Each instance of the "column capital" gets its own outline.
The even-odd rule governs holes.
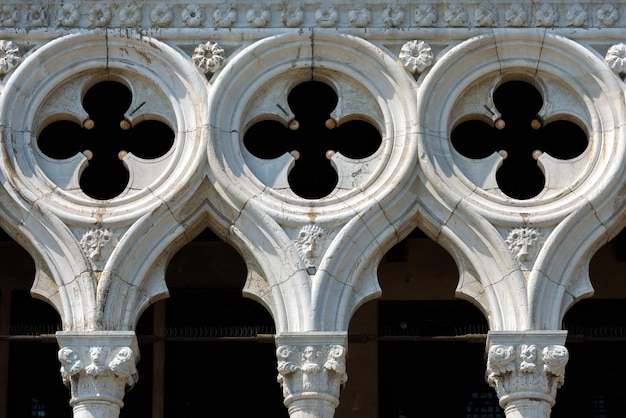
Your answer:
[[[534,331],[508,332],[490,331],[487,338],[487,381],[496,391],[500,402],[500,406],[505,409],[506,417],[548,418],[555,401],[557,389],[563,385],[565,369],[569,356],[568,351],[564,345],[568,331]]]
[[[71,390],[70,404],[74,410],[74,417],[114,418],[118,416],[123,403],[124,393],[133,387],[138,378],[136,364],[139,358],[139,351],[135,333],[131,331],[103,331],[81,332],[63,331],[56,334],[60,349],[58,353],[58,358],[61,364],[61,374],[64,382]]]
[[[347,380],[346,368],[347,332],[308,332],[306,333],[282,333],[276,337],[278,368],[278,381],[283,388],[284,402],[289,411],[291,417],[304,418],[330,418],[334,416],[334,412],[339,403],[339,395],[341,387]]]

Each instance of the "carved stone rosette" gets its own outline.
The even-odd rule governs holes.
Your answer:
[[[291,417],[303,418],[307,417],[330,418],[334,416],[334,412],[339,403],[339,397],[341,386],[347,381],[346,366],[346,333],[338,333],[318,332],[313,334],[284,333],[276,338],[278,367],[278,381],[282,386],[285,405],[288,409]]]
[[[488,351],[486,378],[489,384],[495,389],[500,401],[500,406],[505,409],[507,418],[515,417],[536,418],[548,418],[555,401],[557,391],[564,383],[565,367],[569,358],[568,351],[564,345],[567,331],[527,331],[518,333],[506,332],[490,332],[487,343]]]
[[[139,356],[139,352],[134,332],[94,331],[89,333],[57,332],[57,338],[60,347],[58,358],[61,364],[60,371],[64,382],[71,390],[70,404],[73,408],[75,418],[102,418],[117,417],[122,406],[125,392],[132,389],[138,378],[136,366]]]

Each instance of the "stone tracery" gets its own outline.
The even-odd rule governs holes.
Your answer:
[[[89,164],[82,173],[80,180],[82,190],[91,197],[98,199],[109,199],[119,195],[128,185],[128,173],[122,162],[129,151],[142,158],[157,158],[165,154],[172,147],[174,136],[170,128],[160,121],[144,121],[133,127],[125,118],[124,114],[131,102],[130,92],[118,83],[101,83],[89,88],[82,105],[89,114],[89,118],[83,123],[83,127],[69,121],[56,121],[46,126],[39,135],[38,146],[47,156],[56,159],[68,159],[81,152],[85,154]],[[119,148],[111,150],[110,144],[113,138],[118,139]],[[99,103],[103,100],[107,105],[106,109]],[[151,144],[146,148],[148,140]]]
[[[528,199],[536,196],[543,190],[545,183],[543,170],[532,160],[538,160],[543,151],[558,159],[572,159],[580,155],[587,147],[586,135],[578,125],[568,120],[554,120],[550,114],[551,121],[546,125],[539,113],[543,103],[541,96],[533,86],[524,82],[511,81],[499,86],[492,95],[496,109],[490,110],[495,120],[496,112],[500,115],[492,127],[480,120],[472,120],[463,122],[454,128],[451,135],[451,141],[456,150],[467,157],[477,159],[485,158],[495,152],[500,152],[503,161],[496,174],[496,178],[501,190],[508,196],[518,199]],[[479,138],[487,145],[483,149],[474,138]],[[521,100],[522,106],[517,105]]]
[[[307,82],[296,87],[289,93],[289,103],[296,118],[289,121],[287,129],[279,122],[272,120],[259,122],[248,129],[244,137],[244,145],[255,156],[266,159],[277,158],[290,151],[295,160],[294,166],[289,173],[289,182],[292,190],[300,196],[309,199],[317,199],[327,196],[336,187],[338,174],[329,162],[337,151],[351,159],[357,159],[369,157],[379,148],[381,141],[378,130],[368,123],[357,119],[338,125],[331,115],[337,103],[336,95],[329,86],[320,82]],[[316,108],[309,108],[305,101],[315,98]],[[276,145],[268,146],[267,138],[271,138]]]
[[[282,370],[281,374],[283,378],[287,377],[291,377],[295,374],[299,373],[303,373],[302,379],[303,383],[305,379],[309,379],[307,385],[314,386],[314,377],[317,377],[321,373],[327,373],[332,374],[331,371],[341,378],[333,380],[333,384],[341,385],[346,380],[343,376],[343,371],[345,367],[344,357],[346,348],[339,343],[333,346],[334,348],[328,350],[335,353],[334,357],[329,355],[328,360],[322,364],[319,354],[315,356],[315,352],[323,352],[327,348],[319,348],[328,346],[326,336],[316,341],[296,342],[298,343],[285,342],[286,345],[281,345],[281,350],[277,351],[277,355],[279,359],[279,371]],[[542,369],[548,377],[548,380],[553,379],[555,383],[551,386],[554,388],[558,387],[559,385],[563,383],[563,370],[566,359],[566,352],[562,346],[557,342],[551,345],[546,346],[542,351],[540,343],[526,341],[513,344],[505,343],[499,346],[500,350],[500,354],[510,352],[509,347],[519,347],[519,352],[515,351],[519,357],[515,357],[508,363],[504,360],[499,363],[495,355],[491,364],[491,374],[495,376],[492,378],[501,377],[507,373],[517,373],[518,369],[511,369],[511,365],[515,365],[519,362],[519,373],[528,374],[542,373]],[[259,192],[255,191],[255,193],[252,193],[253,197],[247,196],[243,200],[245,204],[237,208],[232,212],[236,212],[236,217],[228,218],[230,223],[227,226],[234,236],[244,230],[248,233],[253,228],[243,222],[253,223],[256,221],[258,227],[268,234],[272,235],[272,238],[277,242],[281,242],[281,245],[292,246],[294,242],[289,237],[294,237],[294,230],[296,233],[304,223],[310,220],[304,216],[300,219],[297,219],[295,215],[293,217],[282,215],[288,213],[290,209],[287,204],[281,207],[283,214],[280,215],[285,217],[283,219],[278,216],[274,217],[279,220],[275,222],[280,224],[280,228],[275,227],[270,221],[265,224],[261,221],[258,220],[262,218],[250,214],[255,211],[272,214],[269,216],[275,216],[267,207],[259,208],[263,206],[256,201],[257,196],[261,196],[266,191]],[[399,234],[394,228],[399,225],[405,225],[408,221],[405,220],[413,215],[406,216],[408,217],[403,219],[403,217],[394,213],[395,208],[390,204],[385,201],[385,195],[379,195],[381,194],[375,196],[376,205],[385,206],[380,211],[390,218],[396,220],[390,221],[386,224],[378,219],[368,218],[362,222],[367,225],[367,228],[363,228],[357,232],[361,234],[370,234],[376,237],[383,236],[387,236],[389,235],[380,234],[374,231],[380,231],[384,229],[379,224],[384,224],[387,229],[394,229],[393,234]],[[335,241],[335,237],[329,237],[330,245],[332,248],[330,250],[333,255],[342,254],[343,249],[361,241],[357,238],[359,235],[351,230],[350,234],[346,234],[342,241],[340,240]],[[450,205],[458,209],[453,214],[449,214],[444,209],[440,210],[447,215],[446,220],[450,219],[450,223],[446,224],[446,228],[452,229],[455,222],[459,224],[466,220],[461,216],[464,216],[463,211],[464,210],[463,205],[472,198],[467,198],[466,200],[456,206],[457,201]],[[174,21],[174,18],[172,10],[164,8],[163,20],[153,19],[155,26],[166,26],[170,24]],[[528,324],[524,324],[522,319],[523,315],[516,312],[516,316],[515,320],[519,320],[519,323],[513,323],[514,321],[503,325],[494,320],[494,326],[514,328],[519,325],[519,328],[524,328],[528,326]],[[290,27],[295,27],[302,24],[304,17],[304,12],[300,9],[301,14],[295,13],[294,18],[295,20],[286,19],[284,25]],[[336,38],[328,37],[332,40],[325,39],[322,37],[317,37],[319,34],[316,34],[315,42],[319,42],[321,46],[325,42],[334,42],[337,44],[341,44],[341,42],[347,42],[338,35]],[[284,347],[292,347],[292,351],[297,352],[303,350],[302,357],[290,357],[290,354],[286,354],[286,358],[288,358],[292,361],[287,361],[283,364],[281,359],[288,350],[284,349]],[[223,126],[219,126],[216,124],[207,124],[211,126],[211,129],[215,128],[215,131],[220,133],[227,132],[227,129],[234,129],[233,126],[237,127],[237,124],[227,124]],[[437,24],[436,15],[431,13],[429,17],[420,17],[420,21],[425,26],[433,25]],[[318,257],[313,250],[308,251],[309,256],[301,257],[306,264],[316,264],[314,259]],[[68,369],[66,374],[71,375],[73,367],[72,364],[76,367],[76,363],[71,360],[71,355],[66,352],[61,358],[66,359],[68,363]],[[220,189],[220,192],[210,196],[214,199],[220,198],[216,195],[220,193],[226,193],[230,200],[231,197],[234,202],[240,197],[234,195],[237,194],[231,190],[224,191]],[[320,264],[325,263],[324,267],[330,271],[333,267],[326,257],[319,255],[319,260]],[[425,153],[421,155],[422,160],[429,158],[429,156],[437,155],[438,156],[445,155],[445,153],[432,153],[425,147],[422,149],[426,149]],[[498,220],[498,226],[504,231],[509,225],[509,220],[502,220],[504,216]],[[120,365],[110,365],[116,361],[109,362],[109,366],[114,367],[112,366],[119,367],[123,363],[122,358],[127,358],[128,351],[119,355],[120,357],[117,361]],[[400,133],[400,130],[396,130],[391,137],[393,141],[401,141],[403,133]],[[395,23],[391,20],[392,15],[388,12],[388,16],[384,15],[389,19],[389,27],[396,27],[396,25],[401,25],[406,23],[399,21]],[[495,239],[489,235],[488,240],[493,238],[494,245],[492,246],[496,247],[503,242],[503,237],[498,235]],[[192,16],[190,15],[187,24],[190,28],[201,25],[201,21],[191,21]],[[316,204],[305,205],[305,210],[313,212],[323,206],[316,206]],[[445,129],[436,129],[430,125],[427,124],[425,130],[432,129],[432,132],[437,132],[437,136],[442,134],[440,133],[445,131]],[[284,237],[276,232],[276,230],[281,228],[283,228],[288,232],[284,234],[288,236],[288,237],[282,241],[279,239]],[[528,24],[528,20],[521,23],[512,18],[508,23],[513,26]],[[485,26],[489,26],[495,22],[495,15],[490,19],[485,18],[484,23]],[[526,261],[526,256],[522,254],[521,250],[515,254],[519,261]],[[442,241],[448,239],[444,236],[447,232],[442,230],[437,230],[437,234],[440,234]],[[530,283],[528,287],[530,294],[534,291],[532,287],[533,278],[531,275],[529,282]],[[338,276],[337,282],[341,282],[341,284],[349,283],[352,287],[354,282],[346,280],[344,283],[340,281],[344,279]],[[401,126],[415,126],[419,124],[414,120],[410,120],[411,123],[407,123]],[[426,213],[433,207],[425,204],[424,203],[422,210]],[[490,229],[483,225],[476,228],[480,230],[479,232],[489,231]],[[224,27],[231,27],[237,24],[236,18],[229,23]],[[372,295],[375,293],[371,287],[362,293]],[[321,278],[324,272],[321,268],[316,281],[322,282]],[[444,198],[452,200],[452,193],[447,194],[442,192],[441,195],[444,195]],[[211,171],[211,181],[215,180],[215,177],[219,177],[219,175],[215,175],[215,172]],[[172,209],[172,213],[176,214],[171,218],[175,218],[181,213],[176,211],[176,209]],[[181,199],[183,200],[188,199],[192,201],[190,197],[194,193],[190,193]],[[347,259],[353,261],[354,261],[355,257],[353,251]],[[320,225],[324,225],[325,228],[328,228],[324,222],[331,223],[324,219],[320,221]],[[404,154],[414,157],[417,154],[412,154],[409,149]],[[171,200],[167,199],[162,199],[170,204],[177,199],[172,198]],[[184,222],[181,221],[180,225],[176,223],[176,227],[183,229]],[[448,22],[448,24],[454,23],[451,16],[447,21],[444,17],[444,21]],[[412,184],[405,188],[411,191],[412,194],[414,192]],[[168,236],[165,232],[162,231],[155,236]],[[391,124],[388,114],[385,113],[386,117],[385,122]],[[359,213],[360,215],[362,212],[364,217],[367,211],[360,212],[352,208],[349,209]],[[211,170],[218,166],[218,164],[214,164],[214,160],[212,160]],[[307,324],[307,326],[302,326],[301,329],[309,329],[314,328]],[[429,199],[434,199],[432,196],[426,197],[420,194],[420,198]],[[393,159],[390,164],[391,168],[398,161]],[[302,359],[311,354],[308,363]],[[332,71],[329,71],[320,78],[328,77],[328,74],[332,74]],[[85,362],[92,361],[88,364],[97,364],[93,359],[89,360],[85,360]],[[422,171],[429,175],[433,172],[425,169]],[[598,217],[604,217],[605,215],[598,210]],[[245,188],[245,185],[238,184],[232,188],[238,187]],[[319,319],[319,322],[315,322],[315,326],[325,322]],[[407,96],[411,96],[406,91],[414,92],[410,89],[406,89],[405,92]],[[228,169],[233,169],[238,168],[234,165],[228,167]],[[208,213],[215,209],[211,208],[212,209],[203,209]],[[501,109],[496,106],[496,110],[504,114]],[[340,100],[347,96],[342,95],[338,95]],[[127,377],[128,373],[124,372],[119,372],[123,375]],[[320,301],[316,301],[312,303],[314,307]],[[457,178],[450,180],[451,184],[455,182]],[[401,178],[408,178],[408,175],[404,174]],[[490,206],[489,210],[493,210],[493,212],[498,212]],[[557,280],[555,275],[549,280]],[[290,151],[290,148],[286,148],[281,151]],[[269,277],[268,270],[263,273]],[[423,216],[437,216],[430,213],[427,215]],[[287,113],[295,109],[286,109]],[[413,173],[418,170],[406,170]],[[512,266],[504,264],[506,268],[510,268]],[[596,206],[603,208],[603,203]],[[475,217],[478,218],[483,215],[481,213]],[[310,349],[309,351],[310,346],[314,348],[312,353]],[[364,186],[363,188],[368,191],[371,190]],[[376,19],[380,19],[380,14],[378,14]],[[230,112],[232,109],[227,109],[226,113]],[[231,209],[225,209],[221,208],[225,212]],[[510,272],[503,268],[503,269],[507,274]],[[481,277],[488,277],[488,274],[485,274]],[[232,69],[228,68],[225,72],[226,73]],[[433,71],[435,73],[440,69],[438,68]],[[554,396],[552,389],[551,392],[550,390],[551,396]],[[311,10],[307,10],[307,13],[311,14]],[[464,196],[471,196],[467,192]],[[332,393],[339,393],[333,389]],[[543,370],[540,366],[543,361]],[[498,279],[501,277],[496,274],[495,275]],[[181,8],[177,9],[177,11],[184,10]],[[552,40],[548,37],[548,43]],[[220,177],[216,183],[222,180]],[[109,222],[105,219],[105,225]],[[389,234],[390,233],[385,230],[385,234]],[[384,244],[380,247],[385,249]],[[506,252],[505,246],[501,246],[504,247],[504,252]],[[510,279],[513,281],[513,274]],[[219,80],[215,83],[219,85]],[[293,204],[293,200],[288,203]],[[375,257],[370,254],[370,257],[375,258]],[[579,23],[574,22],[575,26]],[[494,148],[492,151],[499,150]],[[420,188],[420,193],[424,193],[423,192]],[[231,215],[229,214],[224,216],[227,217]],[[354,93],[348,93],[355,96]],[[236,221],[230,221],[236,218]],[[218,223],[216,220],[215,222],[216,226]],[[435,224],[436,224],[436,221],[431,221]],[[259,239],[258,237],[254,237],[254,239]],[[277,248],[283,248],[277,245]],[[417,13],[416,16],[416,24],[417,22]],[[306,42],[310,42],[310,40],[306,40]],[[439,178],[443,178],[446,176],[442,176]],[[439,187],[438,183],[435,187]],[[392,217],[396,215],[396,219]],[[373,219],[373,223],[369,221]],[[335,228],[334,224],[331,228]],[[514,240],[512,236],[510,240]],[[285,256],[285,260],[289,257]],[[282,269],[279,273],[283,273]],[[293,292],[290,296],[294,296]],[[336,323],[340,323],[339,319]],[[505,369],[505,373],[501,371]],[[422,129],[421,124],[419,129]],[[219,170],[215,169],[216,173]],[[498,274],[501,272],[498,269]],[[79,24],[76,22],[72,24]],[[441,65],[445,65],[445,59],[444,63]],[[213,142],[212,146],[216,144]],[[393,144],[395,146],[402,146]],[[296,159],[296,166],[298,163]],[[436,183],[434,180],[432,184]],[[398,184],[394,182],[393,185]],[[530,215],[533,216],[535,212]],[[550,220],[546,222],[553,222]],[[370,114],[367,115],[371,118]],[[575,118],[574,116],[569,119]],[[477,223],[483,222],[482,220]],[[380,23],[380,20],[376,21]],[[228,74],[224,75],[228,77]],[[236,144],[236,141],[232,142]],[[420,171],[420,177],[422,174]],[[224,203],[221,200],[220,203]],[[609,215],[605,216],[609,218]],[[286,221],[285,218],[289,218]],[[305,221],[301,220],[305,218]],[[380,222],[377,225],[376,222]],[[607,222],[608,225],[611,222]],[[515,224],[511,223],[511,226]],[[73,229],[76,226],[72,226]],[[340,229],[338,226],[336,229]],[[249,234],[252,236],[255,234]],[[377,242],[376,245],[380,245]],[[95,258],[98,258],[96,254]],[[101,282],[105,284],[105,281]],[[306,284],[306,281],[302,282]],[[306,306],[303,310],[306,310]],[[309,371],[306,374],[305,371]],[[234,16],[234,9],[233,11],[232,10]],[[216,90],[220,91],[219,88]],[[213,133],[217,136],[218,134]],[[248,229],[245,228],[247,225]],[[234,182],[230,184],[235,184]],[[361,185],[365,183],[360,183]],[[485,235],[488,235],[486,232]],[[297,204],[293,205],[297,206]],[[178,222],[177,218],[176,222]],[[193,223],[193,221],[189,223]]]

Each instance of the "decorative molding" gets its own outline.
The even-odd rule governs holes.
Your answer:
[[[355,8],[354,3],[338,1],[323,3],[294,4],[278,1],[260,3],[256,0],[251,0],[234,3],[198,2],[181,3],[175,2],[138,2],[131,0],[115,5],[96,0],[55,3],[42,2],[27,5],[7,4],[0,7],[0,28],[40,27],[63,28],[125,28],[129,27],[184,28],[234,28],[299,27],[304,24],[325,28],[335,27],[374,28],[448,27],[454,28],[493,27],[566,27],[619,28],[624,19],[622,3],[616,0],[597,3],[589,1],[576,3],[565,2],[532,4],[479,2],[467,1],[456,3],[419,3],[400,5],[371,1],[360,4]],[[278,12],[283,19],[271,21],[274,11]],[[412,15],[413,19],[405,18]]]
[[[465,26],[468,20],[467,10],[462,6],[458,4],[449,4],[444,13],[444,21],[448,27],[461,27]]]
[[[142,10],[136,4],[130,3],[125,3],[120,9],[119,14],[119,18],[121,26],[126,27],[134,27],[138,25],[141,21],[142,15]]]
[[[260,4],[247,9],[246,17],[251,26],[258,28],[266,27],[271,21],[272,14],[269,8]]]
[[[348,17],[351,24],[355,27],[362,28],[368,26],[372,20],[372,16],[371,12],[368,8],[364,7],[357,9],[351,9]]]
[[[112,18],[112,13],[109,4],[97,3],[89,11],[88,18],[91,25],[95,27],[104,27],[108,26]]]
[[[527,18],[528,16],[526,8],[521,4],[513,3],[508,8],[505,13],[505,25],[509,27],[523,27],[527,25]]]
[[[414,14],[414,20],[417,25],[421,27],[431,27],[435,25],[438,18],[438,14],[436,9],[431,4],[423,3],[416,7]]]
[[[293,28],[298,27],[304,22],[304,12],[301,7],[287,6],[282,12],[282,20],[283,24],[287,27]]]
[[[491,27],[497,24],[497,9],[489,4],[480,4],[474,11],[474,18],[476,26],[481,27]]]
[[[214,22],[215,26],[222,28],[231,28],[237,20],[237,10],[228,4],[224,4],[217,7],[213,14]]]
[[[538,7],[535,13],[535,20],[537,26],[546,27],[552,27],[558,25],[558,11],[552,4],[545,3]]]
[[[20,14],[19,8],[14,5],[7,5],[9,4],[1,6],[3,7],[0,10],[0,25],[3,27],[13,27],[19,22],[19,18]]]
[[[190,4],[184,9],[181,14],[181,18],[185,26],[192,28],[196,28],[202,26],[204,22],[204,9],[201,5],[197,4]]]
[[[79,7],[72,3],[65,3],[57,9],[57,22],[60,26],[67,27],[73,27],[79,22],[80,18],[80,12]]]
[[[174,13],[170,7],[166,4],[157,4],[152,10],[150,14],[151,23],[157,27],[166,27],[170,25],[174,20]]]
[[[332,27],[336,25],[338,21],[339,17],[339,13],[337,9],[333,6],[322,6],[316,10],[315,15],[315,20],[319,26],[324,27]]]
[[[397,28],[403,25],[405,21],[405,12],[403,6],[394,6],[390,5],[384,9],[382,16],[383,22],[387,27]]]
[[[574,27],[582,27],[586,25],[588,21],[589,15],[586,7],[578,3],[572,5],[566,9],[566,25]]]
[[[619,13],[617,9],[613,4],[605,3],[600,6],[597,10],[596,15],[598,21],[601,26],[610,27],[616,24],[619,18]]]

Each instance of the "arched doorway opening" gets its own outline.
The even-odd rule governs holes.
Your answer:
[[[250,416],[261,417],[289,417],[282,403],[282,394],[276,379],[276,360],[273,336],[275,332],[272,318],[266,309],[255,301],[242,297],[242,291],[247,273],[244,261],[235,250],[207,229],[177,253],[172,259],[165,274],[170,297],[154,304],[141,316],[137,329],[142,359],[138,366],[140,381],[133,390],[127,394],[121,416],[182,417],[204,417],[209,416],[232,417]],[[152,411],[146,412],[149,404]]]
[[[596,418],[619,416],[626,416],[626,395],[623,390],[623,377],[626,373],[626,363],[621,358],[621,353],[626,352],[626,281],[626,229],[604,246],[595,254],[590,263],[590,274],[595,296],[578,302],[565,314],[563,328],[568,330],[567,347],[571,356],[566,368],[565,383],[558,393],[557,402],[553,409],[552,417],[582,416]]]
[[[484,338],[488,330],[487,322],[480,310],[468,302],[454,298],[459,275],[456,264],[449,254],[417,229],[390,251],[379,266],[379,282],[383,291],[382,298],[362,305],[352,318],[349,333],[350,337],[348,369],[350,380],[343,393],[336,416],[341,418],[408,417],[426,416],[449,417],[503,417],[495,392],[485,383]]]
[[[4,232],[0,229],[0,263],[3,267],[0,276],[0,335],[4,336],[0,342],[0,417],[42,417],[61,418],[71,415],[71,409],[69,405],[69,392],[62,382],[59,372],[57,353],[58,347],[53,333],[61,329],[61,318],[52,306],[31,296],[30,291],[35,275],[35,265],[30,255]]]

